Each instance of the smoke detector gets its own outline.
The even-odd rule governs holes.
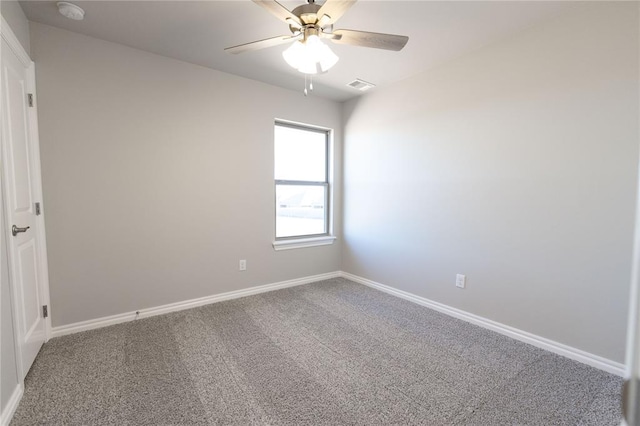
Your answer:
[[[60,14],[70,19],[75,20],[83,20],[85,13],[83,9],[76,5],[68,2],[58,2],[57,5]]]
[[[350,83],[347,84],[347,86],[354,88],[361,91],[366,91],[376,86],[373,84],[360,79],[356,79]]]

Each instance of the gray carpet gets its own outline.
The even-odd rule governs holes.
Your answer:
[[[344,279],[334,279],[54,339],[44,346],[26,380],[25,394],[11,425],[194,425],[199,424],[244,425],[415,425],[618,425],[620,378]]]

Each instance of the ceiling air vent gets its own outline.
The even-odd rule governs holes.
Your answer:
[[[347,86],[354,88],[360,91],[366,91],[376,86],[373,84],[360,79],[356,79],[352,82],[347,84]]]

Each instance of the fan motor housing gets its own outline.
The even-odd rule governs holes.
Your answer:
[[[314,3],[307,3],[309,4],[304,4],[297,7],[291,11],[295,15],[299,17],[303,24],[308,25],[312,25],[316,23],[318,19],[317,12],[322,7]]]

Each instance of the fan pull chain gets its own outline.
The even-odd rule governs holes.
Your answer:
[[[305,83],[304,90],[303,92],[305,96],[308,96],[308,92],[311,91],[312,93],[313,89],[313,77],[312,75],[304,74],[305,78]]]

